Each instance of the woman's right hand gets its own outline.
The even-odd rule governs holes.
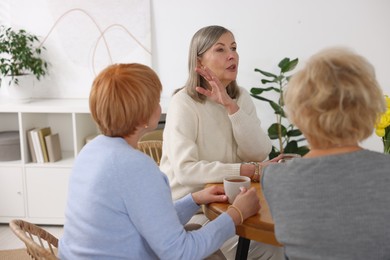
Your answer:
[[[237,196],[233,203],[233,206],[237,208],[237,209],[241,211],[243,219],[244,220],[253,215],[257,214],[261,207],[259,199],[257,195],[256,191],[257,190],[253,187],[248,190],[244,187],[241,192]],[[235,209],[228,209],[227,213],[231,216],[236,225],[240,224],[241,220],[239,215],[238,214]]]
[[[209,84],[211,89],[206,89],[199,86],[195,88],[197,92],[206,96],[211,100],[215,102],[224,106],[230,115],[236,113],[239,108],[235,100],[234,100],[227,94],[226,86],[222,85],[222,84],[218,78],[210,69],[206,67],[196,68],[196,72],[200,75],[206,80],[207,80]]]

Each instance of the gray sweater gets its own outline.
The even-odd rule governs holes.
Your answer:
[[[276,237],[285,247],[285,253],[289,260],[297,259],[301,260],[308,259],[312,260],[319,259],[362,259],[366,260],[385,259],[390,259],[390,156],[376,152],[365,150],[357,152],[313,158],[302,158],[294,159],[285,163],[271,165],[265,168],[262,181],[265,196],[269,205],[275,224]]]

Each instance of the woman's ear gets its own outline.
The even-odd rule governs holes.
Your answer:
[[[203,66],[202,63],[201,58],[199,57],[197,57],[197,67],[200,68]]]

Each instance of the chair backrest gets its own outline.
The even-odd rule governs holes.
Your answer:
[[[138,149],[148,155],[152,158],[154,159],[158,166],[159,164],[160,166],[160,161],[162,154],[162,140],[148,140],[146,141],[139,141],[138,144]]]
[[[152,131],[145,134],[141,137],[139,141],[156,140],[163,140],[163,129],[156,129]]]
[[[45,230],[29,222],[18,219],[13,219],[9,224],[10,227],[14,234],[26,244],[27,252],[31,257],[33,259],[57,260],[58,259],[56,255],[58,246],[58,239],[54,236]]]

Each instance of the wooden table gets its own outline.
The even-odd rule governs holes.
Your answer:
[[[274,225],[268,205],[264,197],[261,187],[260,183],[251,183],[251,187],[255,187],[261,203],[261,208],[257,214],[245,220],[243,224],[236,226],[236,234],[239,235],[239,243],[237,248],[236,259],[246,259],[247,257],[250,241],[250,240],[254,240],[260,242],[277,246],[283,246],[275,239],[274,229]],[[215,219],[217,217],[222,213],[225,212],[230,204],[226,203],[212,203],[207,205],[203,205],[203,210],[206,216],[211,220]],[[223,186],[222,182],[215,184],[207,184],[206,186],[218,185]]]

